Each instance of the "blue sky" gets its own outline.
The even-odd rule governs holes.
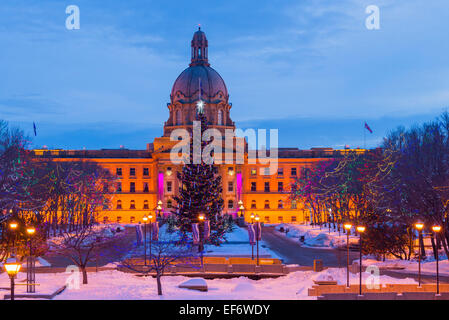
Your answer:
[[[0,7],[0,118],[20,127],[31,134],[33,120],[38,126],[38,136],[32,139],[35,147],[46,145],[51,148],[117,148],[121,145],[135,149],[144,149],[146,144],[162,134],[162,127],[168,116],[167,104],[172,84],[181,71],[189,64],[190,40],[199,22],[209,39],[209,58],[212,65],[223,77],[229,90],[232,104],[231,117],[240,128],[279,128],[280,146],[306,148],[317,146],[363,146],[363,121],[368,122],[375,133],[367,135],[367,146],[376,146],[387,132],[399,125],[407,126],[434,118],[449,106],[449,66],[448,57],[449,3],[445,0],[393,0],[251,1],[205,1],[75,0],[69,2],[58,0],[2,0]],[[72,3],[80,7],[81,29],[69,31],[65,27],[65,8]],[[369,30],[365,28],[366,6],[372,4],[380,7],[380,30]]]

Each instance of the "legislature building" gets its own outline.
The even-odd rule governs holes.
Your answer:
[[[142,150],[116,149],[86,150],[33,150],[34,156],[41,158],[50,158],[56,161],[75,161],[86,160],[96,162],[116,175],[119,179],[117,190],[111,197],[111,207],[101,212],[102,222],[114,222],[131,223],[140,221],[145,214],[158,212],[163,215],[170,215],[176,205],[173,199],[179,187],[176,173],[182,166],[174,164],[170,157],[170,151],[177,142],[170,139],[171,133],[176,129],[185,129],[191,131],[199,100],[204,101],[204,112],[208,121],[208,127],[216,129],[223,133],[228,129],[235,129],[235,124],[231,118],[232,105],[229,101],[229,93],[225,83],[220,74],[211,67],[208,58],[208,43],[205,33],[199,29],[194,34],[191,44],[191,63],[178,77],[173,84],[168,105],[168,120],[164,123],[162,136],[156,138]],[[296,148],[279,148],[277,170],[271,174],[260,174],[267,165],[257,162],[248,161],[248,148],[245,143],[244,154],[244,162],[240,164],[219,164],[219,172],[222,176],[224,208],[222,212],[237,216],[244,215],[246,221],[251,221],[251,214],[258,215],[263,223],[301,223],[309,219],[309,211],[302,203],[289,200],[291,184],[304,167],[310,167],[319,161],[339,156],[348,150],[335,150],[331,148],[313,148],[309,150],[300,150]]]

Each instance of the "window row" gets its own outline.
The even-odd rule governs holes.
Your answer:
[[[295,167],[291,167],[290,170],[290,175],[294,177],[296,177],[298,174],[297,168]],[[277,175],[280,177],[283,177],[284,175],[284,167],[279,167],[277,171]],[[257,168],[251,168],[250,173],[251,176],[257,176]],[[262,169],[264,170],[263,176],[264,175],[270,175],[270,168],[268,167]]]
[[[137,209],[135,200],[131,200],[129,204],[129,207],[125,208],[123,204],[122,200],[117,200],[116,204],[116,208],[117,210],[126,209]],[[149,207],[149,203],[148,200],[144,200],[141,209],[147,210],[154,209]],[[173,208],[173,202],[170,198],[168,201],[167,199],[166,207],[169,208]]]
[[[136,169],[135,167],[131,167],[130,169],[129,167],[129,176],[132,177],[136,177]],[[116,170],[116,175],[120,177],[124,176],[123,175],[123,170],[121,167],[117,167]],[[144,167],[142,173],[143,177],[149,177],[149,169],[148,167]]]
[[[284,223],[284,217],[282,216],[278,216],[277,219],[277,223]],[[295,216],[291,216],[290,218],[290,222],[294,223],[297,222],[297,217]],[[271,223],[271,221],[269,216],[265,216],[264,219],[264,223]]]
[[[279,209],[283,209],[285,208],[283,200],[278,200],[277,203],[277,208]],[[266,200],[265,199],[263,208],[265,209],[269,209],[271,208],[269,200]],[[250,208],[253,209],[257,209],[257,205],[256,200],[253,200],[252,199]],[[296,201],[292,201],[290,207],[291,209],[295,209],[297,208],[297,204]]]
[[[284,192],[284,183],[282,182],[278,182],[277,185],[277,191],[280,192]],[[264,192],[271,192],[270,183],[271,182],[264,182]],[[257,192],[257,182],[251,182],[251,186],[250,188],[251,192]]]

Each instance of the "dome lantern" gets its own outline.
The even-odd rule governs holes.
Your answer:
[[[190,66],[194,66],[201,65],[210,66],[208,59],[208,42],[205,33],[201,31],[201,27],[198,27],[198,31],[195,32],[193,38],[191,42],[191,61]]]

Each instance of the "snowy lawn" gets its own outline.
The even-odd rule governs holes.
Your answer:
[[[289,228],[289,233],[283,233],[283,235],[294,240],[299,242],[299,237],[304,236],[305,241],[303,246],[308,247],[319,248],[323,248],[323,249],[340,247],[346,245],[347,237],[342,231],[339,235],[338,231],[334,232],[332,228],[330,233],[328,227],[323,227],[307,225],[289,224],[280,224],[275,227],[277,231],[282,227],[284,230]],[[349,239],[349,243],[358,243],[358,237],[354,235],[353,229],[352,234]]]
[[[246,229],[235,226],[233,232],[226,235],[227,241],[219,246],[209,245],[205,245],[205,256],[227,256],[225,257],[234,256],[251,256],[251,247],[249,241],[248,233]],[[262,240],[259,243],[259,255],[262,257],[272,257],[277,258],[276,254],[267,248],[264,248],[265,244]],[[167,231],[167,225],[163,225],[160,229],[160,238],[163,239],[164,235]],[[132,253],[136,252],[143,255],[144,250],[143,246],[142,246]],[[147,236],[147,243],[149,243],[149,233]],[[256,253],[256,246],[254,246],[254,256]]]
[[[79,289],[67,289],[61,294],[55,297],[55,299],[69,300],[73,299],[90,300],[105,300],[116,299],[120,300],[135,299],[157,299],[176,300],[180,299],[197,300],[209,300],[213,299],[222,300],[263,299],[276,300],[317,299],[307,295],[308,289],[314,284],[313,280],[326,280],[330,278],[337,280],[339,284],[344,284],[346,280],[346,269],[331,268],[318,273],[311,271],[298,271],[279,278],[256,280],[251,280],[245,277],[226,279],[205,280],[210,291],[202,292],[178,288],[179,284],[191,278],[180,276],[167,276],[162,279],[164,296],[157,296],[156,278],[148,277],[141,277],[128,273],[124,273],[114,270],[88,273],[89,284],[85,285],[80,284]],[[55,274],[36,274],[36,282],[42,284],[37,287],[36,293],[51,293],[64,284],[69,275],[62,273]],[[417,283],[411,279],[397,279],[386,276],[381,276],[380,284],[395,283],[407,283],[412,284]],[[3,272],[0,276],[0,287],[9,287],[9,278]],[[351,283],[358,284],[358,278],[357,274],[351,274]],[[17,293],[27,291],[24,285],[17,289]],[[26,274],[20,273],[17,282],[26,278]],[[364,273],[362,277],[366,278],[370,274]],[[5,290],[1,290],[2,295],[9,292]]]

